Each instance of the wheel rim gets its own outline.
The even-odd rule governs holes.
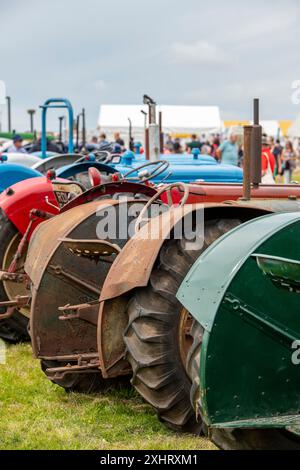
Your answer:
[[[12,239],[9,244],[5,252],[2,265],[2,270],[8,270],[9,267],[17,250],[19,244],[22,238],[21,234],[17,233]],[[24,296],[28,295],[28,291],[23,283],[16,283],[9,281],[3,281],[3,286],[7,296],[9,300],[13,300],[17,295]],[[20,273],[24,273],[24,265],[26,257],[27,248],[23,252],[22,256],[17,260],[16,272]],[[29,307],[24,307],[18,310],[25,316],[29,317],[30,310]]]
[[[186,363],[188,354],[191,347],[193,343],[193,338],[191,334],[191,328],[193,319],[189,312],[184,308],[183,308],[180,315],[179,334],[179,343],[180,355],[182,363],[186,370]]]

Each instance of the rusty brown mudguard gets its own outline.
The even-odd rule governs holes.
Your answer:
[[[135,212],[126,210],[138,204],[145,204],[146,201],[133,199],[121,200],[106,199],[78,206],[40,225],[35,232],[31,240],[25,270],[32,283],[32,297],[30,319],[30,329],[34,354],[44,362],[55,361],[55,366],[47,375],[52,377],[67,373],[80,372],[87,370],[98,370],[99,363],[97,349],[97,339],[96,328],[99,310],[99,299],[102,285],[115,258],[128,241],[127,227],[135,218]],[[98,240],[97,228],[100,218],[111,211],[115,211],[116,219],[116,234],[106,240]],[[124,205],[125,219],[117,217]]]
[[[176,228],[177,223],[182,225],[182,219],[192,214],[203,211],[203,221],[229,217],[236,217],[244,221],[272,212],[276,209],[270,202],[252,201],[251,205],[241,202],[230,202],[222,204],[193,204],[184,206],[184,211],[180,208],[171,210],[153,219],[133,237],[129,241],[112,265],[102,287],[100,298],[100,307],[97,331],[98,350],[101,370],[104,378],[114,377],[118,369],[117,365],[124,360],[125,350],[123,335],[128,322],[126,307],[134,289],[147,286],[153,268],[162,246],[167,238],[172,237],[172,233]],[[155,236],[149,236],[149,232]]]
[[[41,225],[32,238],[25,269],[32,282],[31,334],[34,354],[42,360],[52,360],[60,362],[61,366],[52,370],[51,374],[63,374],[100,369],[104,378],[111,378],[130,373],[130,367],[124,358],[125,352],[123,337],[127,324],[126,306],[133,290],[138,287],[146,286],[157,257],[164,242],[185,217],[198,211],[203,211],[204,220],[235,217],[245,221],[277,210],[272,201],[252,201],[250,205],[238,202],[220,204],[188,205],[183,208],[173,209],[152,220],[130,240],[108,239],[108,245],[95,237],[96,215],[112,207],[120,207],[122,202],[114,200],[103,200],[77,207]],[[102,259],[97,259],[97,250]]]

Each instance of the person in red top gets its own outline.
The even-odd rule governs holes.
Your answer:
[[[262,182],[263,184],[265,179],[265,183],[272,183],[271,179],[273,178],[273,183],[275,182],[273,177],[275,170],[275,164],[276,164],[274,155],[271,150],[268,140],[267,136],[264,133],[262,140]]]

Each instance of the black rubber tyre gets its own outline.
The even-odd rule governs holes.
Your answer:
[[[23,315],[16,309],[12,317],[4,320],[0,320],[0,337],[10,343],[15,344],[19,342],[24,342],[31,341],[28,332],[28,318]],[[0,208],[0,269],[2,269],[5,255],[9,245],[18,232],[14,225],[9,220]],[[6,292],[2,283],[0,281],[0,301],[4,301],[9,300]],[[0,310],[0,315],[7,311],[3,306]]]
[[[187,371],[192,382],[191,393],[191,402],[196,414],[199,423],[201,423],[201,430],[203,434],[210,438],[215,445],[223,450],[300,450],[300,438],[291,432],[281,429],[225,429],[207,428],[203,422],[201,416],[202,416],[200,395],[200,383],[199,376],[202,341],[204,329],[195,319],[191,329],[191,334],[193,338],[193,343],[187,359]]]
[[[130,379],[126,376],[113,379],[103,379],[100,371],[91,373],[79,373],[67,374],[62,378],[56,378],[53,380],[48,376],[53,383],[63,388],[68,392],[86,393],[89,394],[99,392],[106,392],[110,390],[124,389],[124,387],[130,387]],[[46,370],[49,368],[64,366],[61,362],[41,360],[41,367],[43,372],[47,375]]]
[[[145,400],[155,408],[159,419],[167,424],[171,428],[177,431],[196,433],[201,433],[201,423],[196,422],[195,413],[190,402],[190,394],[191,382],[186,371],[186,356],[184,357],[182,345],[189,347],[188,340],[189,333],[186,334],[187,343],[183,342],[183,318],[185,314],[181,304],[176,298],[177,291],[187,273],[200,254],[215,240],[227,231],[240,224],[240,220],[225,219],[223,220],[214,220],[206,222],[204,235],[205,241],[204,246],[199,251],[189,251],[187,239],[169,240],[165,242],[158,256],[147,287],[136,290],[128,305],[129,324],[124,335],[124,340],[127,348],[126,357],[133,369],[132,384]]]

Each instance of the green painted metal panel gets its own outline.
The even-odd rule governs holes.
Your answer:
[[[176,296],[183,305],[200,323],[206,330],[211,331],[215,316],[225,293],[229,285],[236,274],[249,256],[263,241],[271,236],[275,231],[279,230],[283,227],[300,219],[299,211],[292,213],[283,213],[268,215],[248,222],[226,234],[211,245],[195,263],[183,282]]]
[[[209,331],[205,332],[204,347],[201,352],[200,376],[201,406],[207,424],[217,427],[290,427],[300,423],[300,367],[295,356],[294,342],[300,340],[300,291],[297,282],[293,284],[287,275],[287,271],[283,268],[283,276],[277,269],[274,278],[262,269],[258,257],[273,258],[297,265],[300,261],[300,219],[298,214],[290,217],[280,214],[262,218],[248,224],[250,236],[258,228],[256,235],[259,242],[248,244],[248,256],[243,255],[240,263],[233,262],[234,271],[229,273],[229,282],[216,311]],[[231,237],[233,247],[238,239],[238,232],[243,232],[245,227],[241,227],[224,238],[225,248],[229,246]],[[222,268],[223,259],[219,258],[219,265],[214,262],[215,276]],[[264,233],[260,225],[266,222],[268,228]],[[203,266],[198,264],[198,275]],[[236,246],[239,255],[243,251]]]

